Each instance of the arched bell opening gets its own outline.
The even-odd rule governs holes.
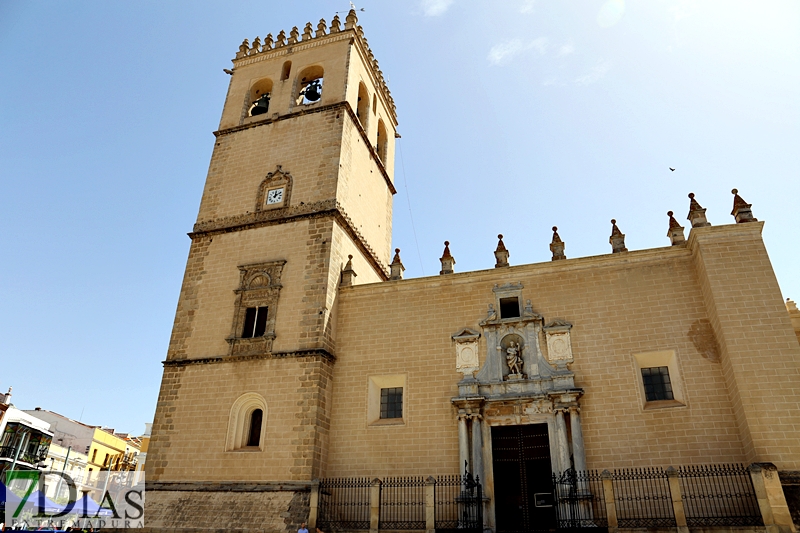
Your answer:
[[[263,79],[258,81],[251,87],[249,95],[250,109],[249,107],[248,116],[256,116],[268,113],[273,85],[272,79]]]
[[[303,70],[298,77],[298,89],[296,101],[296,105],[307,105],[315,103],[321,100],[322,94],[324,71],[322,67],[317,65],[309,67]]]
[[[359,86],[357,108],[357,115],[358,119],[361,124],[363,129],[367,132],[370,104],[370,100],[368,92],[363,82],[359,82]]]
[[[382,162],[386,162],[388,139],[386,129],[383,120],[379,119],[378,123],[376,149],[379,157]]]

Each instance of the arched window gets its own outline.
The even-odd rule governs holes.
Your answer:
[[[263,413],[262,409],[255,409],[250,416],[249,433],[247,443],[247,447],[258,447],[260,443],[262,425]]]
[[[266,417],[267,411],[265,399],[259,394],[251,392],[242,395],[234,402],[231,408],[228,430],[225,447],[226,451],[232,451],[246,449],[263,449],[266,430]]]
[[[319,65],[305,68],[298,77],[298,81],[296,103],[298,105],[309,105],[320,101],[322,96],[324,69]]]
[[[248,116],[256,116],[268,113],[273,83],[271,79],[266,78],[258,81],[252,85],[249,95],[249,105]]]
[[[367,131],[367,127],[369,114],[370,101],[368,92],[363,82],[362,81],[359,85],[357,108],[357,116],[364,130]]]
[[[385,164],[386,163],[387,147],[388,141],[386,129],[382,119],[379,119],[378,125],[376,149],[379,157],[381,161]]]

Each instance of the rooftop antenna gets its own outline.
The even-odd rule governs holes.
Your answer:
[[[351,0],[350,3],[350,9],[356,11],[365,12],[365,8],[357,8],[353,2]],[[342,12],[335,12],[335,14],[347,13],[344,11],[340,11]]]

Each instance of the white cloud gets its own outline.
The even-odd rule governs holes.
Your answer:
[[[558,83],[558,79],[555,75],[550,77],[546,78],[542,81],[541,85],[544,86],[552,86],[557,84]]]
[[[529,44],[529,48],[532,48],[538,51],[543,56],[546,52],[548,43],[548,39],[545,37],[539,37],[533,41]]]
[[[535,0],[524,0],[519,10],[520,13],[527,14],[532,13],[535,2]]]
[[[622,18],[625,12],[625,0],[607,0],[601,7],[598,13],[597,18],[598,23],[601,27],[606,28],[613,26]]]
[[[677,4],[672,5],[668,8],[670,12],[673,16],[675,22],[679,22],[683,19],[693,15],[696,6],[693,3],[686,0],[678,0]]]
[[[488,57],[491,64],[498,65],[503,65],[509,63],[513,57],[527,50],[535,49],[541,56],[546,53],[548,45],[548,39],[545,37],[540,37],[525,44],[521,39],[515,39],[494,45],[490,50]]]
[[[574,45],[570,44],[572,43],[568,43],[561,46],[558,53],[559,56],[563,56],[572,54],[575,50]]]
[[[604,61],[599,61],[589,72],[575,79],[575,84],[584,86],[592,84],[603,78],[610,69],[610,65]]]
[[[522,41],[518,39],[513,40],[495,45],[491,48],[488,57],[490,62],[495,65],[499,65],[507,63],[516,55],[524,50],[525,46],[523,45]]]
[[[421,6],[426,17],[427,16],[437,16],[441,15],[447,11],[452,4],[453,4],[454,0],[421,0]]]

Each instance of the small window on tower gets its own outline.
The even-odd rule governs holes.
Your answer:
[[[386,129],[383,121],[379,118],[377,132],[376,149],[378,156],[383,163],[386,164],[387,148],[388,141]]]
[[[519,300],[519,299],[515,297],[510,298],[500,298],[500,314],[502,319],[511,318],[516,318],[520,317]]]
[[[281,78],[281,81],[284,81],[288,79],[290,75],[291,69],[292,64],[291,61],[287,61],[283,64]]]
[[[261,307],[250,307],[246,309],[244,325],[242,334],[242,338],[251,338],[262,337],[266,331],[266,327],[268,314],[268,306],[263,306]]]
[[[359,84],[357,108],[357,117],[362,126],[365,131],[367,130],[367,126],[369,114],[370,100],[366,87],[363,82]]]
[[[255,447],[259,446],[262,426],[263,413],[262,409],[255,409],[251,415],[247,446],[251,447]]]
[[[392,388],[381,388],[380,419],[389,419],[402,418],[403,391],[402,387],[394,387]]]

